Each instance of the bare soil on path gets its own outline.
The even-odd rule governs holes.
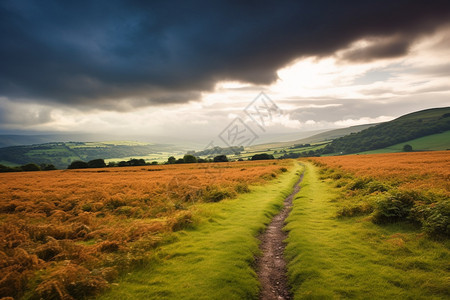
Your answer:
[[[295,185],[293,191],[284,201],[282,210],[276,215],[263,233],[258,237],[261,241],[260,247],[262,255],[256,259],[256,270],[261,286],[259,299],[264,300],[272,300],[291,299],[293,298],[290,292],[290,287],[288,282],[287,273],[286,262],[284,258],[284,252],[286,244],[284,242],[288,234],[282,229],[285,225],[285,220],[289,214],[292,208],[292,203],[294,196],[300,191],[300,184],[303,178],[303,174]]]

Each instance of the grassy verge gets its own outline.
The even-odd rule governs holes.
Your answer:
[[[289,262],[288,271],[295,299],[312,298],[400,299],[442,299],[450,297],[450,253],[448,240],[439,242],[431,240],[418,230],[405,223],[397,223],[381,226],[374,224],[365,216],[349,218],[337,218],[336,214],[340,205],[334,201],[338,195],[338,190],[319,178],[318,168],[306,162],[306,171],[301,190],[294,200],[294,207],[288,219],[286,228],[289,232],[288,245],[286,249],[286,256]]]
[[[248,299],[257,298],[259,286],[258,280],[252,266],[255,256],[258,252],[258,241],[255,237],[264,227],[275,213],[281,208],[284,197],[288,195],[298,177],[300,167],[296,165],[267,185],[251,187],[252,192],[240,195],[237,199],[223,201],[219,203],[205,204],[198,205],[196,215],[201,219],[197,227],[179,232],[175,236],[175,242],[160,247],[148,264],[123,277],[116,286],[100,297],[100,299]]]

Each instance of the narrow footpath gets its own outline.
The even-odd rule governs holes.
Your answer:
[[[258,237],[261,241],[260,247],[262,254],[256,261],[256,268],[261,287],[259,299],[264,300],[271,300],[292,299],[290,288],[288,281],[287,274],[286,262],[284,258],[285,243],[283,242],[287,237],[287,232],[283,231],[285,224],[285,220],[289,214],[292,208],[292,203],[293,199],[300,189],[300,184],[303,178],[303,173],[295,185],[292,193],[284,200],[282,210],[272,220],[264,232]]]

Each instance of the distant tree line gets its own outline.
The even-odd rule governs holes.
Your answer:
[[[14,167],[10,167],[3,165],[0,164],[0,172],[13,172],[32,171],[45,171],[56,170],[56,167],[52,164],[42,164],[38,165],[34,163],[29,163],[21,166]]]
[[[217,147],[210,148],[200,151],[191,151],[187,152],[187,154],[192,155],[196,157],[203,156],[224,155],[239,155],[243,150],[244,152],[244,147],[242,146],[236,146],[228,147],[224,148],[216,146]]]
[[[304,144],[296,144],[293,146],[289,148],[291,149],[295,149],[309,147],[312,145],[308,143]]]
[[[152,165],[159,164],[155,161],[151,163],[147,163],[144,159],[131,159],[127,161],[113,162],[109,162],[108,165],[105,163],[104,159],[95,159],[87,162],[81,161],[80,160],[74,161],[66,168],[71,169],[77,169],[96,168],[115,167],[138,166]]]
[[[203,159],[203,158],[196,157],[190,154],[187,154],[182,158],[177,159],[173,156],[169,157],[167,162],[165,163],[168,164],[175,164],[196,163],[221,162],[228,162],[230,161],[226,155],[218,155],[211,159],[212,158],[207,158]],[[260,153],[262,154],[256,154],[254,155],[250,158],[247,160],[263,160],[274,159],[274,156],[270,154],[264,153]],[[243,161],[243,159],[239,157],[238,161]]]

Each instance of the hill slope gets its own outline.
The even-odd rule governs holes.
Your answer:
[[[429,151],[450,150],[450,130],[443,133],[439,133],[427,136],[404,142],[384,148],[373,150],[361,152],[358,154],[366,154],[389,153],[402,152],[405,144],[411,145],[414,151]]]
[[[437,108],[420,111],[405,115],[394,120],[377,125],[356,133],[352,134],[336,139],[324,149],[324,153],[355,153],[383,148],[433,134],[442,133],[450,129],[450,106],[443,108]]]
[[[300,139],[290,141],[286,142],[279,142],[255,145],[247,148],[250,151],[261,151],[272,148],[291,147],[295,145],[302,144],[312,144],[319,143],[332,140],[349,134],[358,132],[371,127],[378,125],[376,124],[367,124],[348,127],[330,130],[312,135],[308,137]]]

